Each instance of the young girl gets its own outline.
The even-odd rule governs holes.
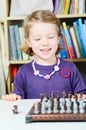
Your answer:
[[[57,57],[57,55],[59,52],[61,48],[60,41],[61,36],[60,25],[59,21],[55,15],[50,11],[46,10],[40,10],[34,12],[30,15],[24,20],[24,25],[26,41],[25,45],[21,48],[24,51],[30,55],[33,56],[34,59],[29,63],[25,64],[19,68],[18,72],[15,79],[14,80],[14,90],[12,94],[2,96],[2,99],[12,101],[20,99],[33,99],[40,98],[40,94],[44,94],[51,95],[52,91],[56,93],[55,94],[56,96],[59,91],[60,97],[64,96],[62,94],[64,90],[66,93],[66,97],[70,93],[73,95],[77,94],[78,98],[82,92],[83,96],[84,99],[86,96],[86,86],[84,83],[79,71],[78,70],[74,63],[67,61]]]

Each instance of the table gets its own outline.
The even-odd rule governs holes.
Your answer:
[[[76,130],[82,130],[80,129],[86,130],[86,122],[34,122],[26,124],[25,121],[25,117],[27,113],[30,109],[35,101],[36,100],[28,99],[26,100],[21,100],[10,102],[2,100],[0,100],[0,129],[5,130],[41,130],[39,129],[44,130],[74,130],[78,129]],[[13,114],[13,107],[14,105],[18,105],[19,114]]]

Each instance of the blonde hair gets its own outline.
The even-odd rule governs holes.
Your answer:
[[[61,34],[60,23],[58,18],[56,17],[54,13],[48,10],[38,10],[32,13],[32,14],[27,16],[24,21],[23,24],[24,29],[25,33],[25,36],[26,38],[29,37],[29,32],[30,28],[34,23],[35,22],[39,22],[37,21],[42,22],[55,24],[57,28],[57,32],[60,37]],[[20,47],[20,51],[21,50],[30,55],[30,56],[34,55],[33,50],[32,52],[32,48],[29,47],[26,42]],[[60,53],[59,52],[62,48],[60,44],[59,43],[56,54]]]

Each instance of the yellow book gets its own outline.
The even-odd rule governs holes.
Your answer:
[[[70,5],[70,0],[66,0],[64,4],[65,4],[64,9],[64,14],[68,14]]]

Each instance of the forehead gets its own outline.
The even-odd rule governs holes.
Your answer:
[[[58,27],[54,24],[50,23],[39,22],[35,22],[37,23],[33,23],[33,24],[30,28],[29,32],[32,34],[36,34],[47,33],[52,33],[56,32],[57,28]]]

